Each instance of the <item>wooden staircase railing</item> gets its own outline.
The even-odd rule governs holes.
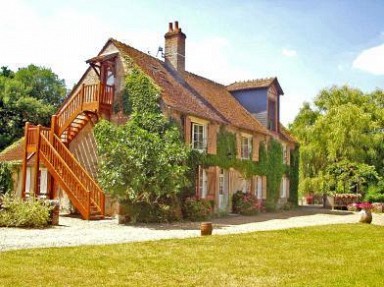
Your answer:
[[[100,84],[86,85],[82,85],[81,89],[70,98],[63,106],[56,115],[57,121],[56,134],[60,136],[76,118],[78,115],[84,111],[90,111],[94,112],[109,111],[111,107],[113,98],[114,90],[113,86],[106,85]]]
[[[64,190],[74,205],[80,212],[84,219],[89,219],[93,216],[104,216],[105,197],[103,192],[96,182],[92,178],[88,173],[74,157],[67,148],[56,135],[49,133],[49,129],[38,126],[29,126],[27,133],[26,143],[27,149],[31,152],[38,151],[40,158],[54,178]]]
[[[105,196],[102,190],[99,186],[84,168],[76,159],[63,142],[63,137],[68,138],[70,128],[73,139],[73,130],[80,132],[81,128],[74,129],[74,122],[78,126],[78,121],[83,121],[84,126],[87,122],[87,111],[97,115],[104,114],[109,115],[111,111],[114,92],[113,86],[100,84],[84,85],[62,106],[57,114],[52,116],[51,129],[39,126],[34,126],[27,123],[25,129],[25,153],[23,165],[23,194],[25,193],[26,175],[26,167],[28,159],[28,153],[35,153],[36,157],[35,169],[37,171],[40,159],[43,162],[56,182],[63,188],[74,205],[79,211],[84,219],[99,218],[104,217],[105,200]],[[35,170],[35,182],[37,182],[37,173]],[[35,193],[38,188],[36,183],[35,188]]]

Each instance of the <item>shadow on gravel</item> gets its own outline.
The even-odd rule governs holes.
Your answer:
[[[214,218],[206,221],[212,222],[215,229],[220,229],[229,226],[234,226],[244,224],[259,222],[263,222],[278,219],[288,219],[294,217],[306,216],[320,214],[327,214],[343,216],[350,215],[354,213],[343,210],[334,210],[326,209],[321,206],[300,206],[294,210],[284,211],[268,212],[259,214],[254,216],[245,216],[234,214],[232,214],[218,218]],[[137,227],[153,229],[154,230],[174,230],[178,229],[187,230],[200,230],[200,222],[175,222],[173,223],[143,224],[128,225]]]

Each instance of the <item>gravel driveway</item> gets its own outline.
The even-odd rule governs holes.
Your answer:
[[[0,252],[6,250],[45,247],[55,247],[119,243],[141,241],[175,238],[183,238],[200,236],[200,223],[151,224],[141,225],[118,225],[116,219],[108,219],[97,221],[86,221],[76,218],[65,216],[60,216],[60,226],[39,230],[33,229],[7,228],[0,228]],[[214,229],[212,234],[229,234],[292,228],[318,225],[337,224],[345,224],[358,222],[359,217],[358,213],[354,213],[342,211],[333,211],[312,207],[301,207],[293,211],[289,211],[270,213],[266,213],[255,216],[248,217],[236,215],[230,215],[224,218],[212,219]],[[384,214],[373,214],[373,224],[384,225]]]

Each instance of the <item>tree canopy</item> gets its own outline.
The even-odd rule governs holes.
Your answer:
[[[28,121],[35,124],[49,125],[51,115],[55,113],[56,109],[61,105],[66,93],[65,82],[54,73],[50,69],[33,65],[29,65],[28,67],[22,68],[15,72],[6,67],[1,67],[0,76],[0,151],[17,139],[23,135],[23,130],[24,124]]]
[[[383,159],[384,151],[384,115],[383,111],[384,93],[381,89],[370,93],[363,93],[362,91],[345,86],[339,87],[336,86],[322,90],[315,99],[313,104],[305,103],[289,128],[300,142],[300,192],[305,193],[325,191],[344,192],[349,192],[358,186],[358,191],[362,192],[365,186],[379,180],[384,174],[384,163]],[[337,180],[334,183],[330,178]],[[344,188],[339,188],[341,183]]]

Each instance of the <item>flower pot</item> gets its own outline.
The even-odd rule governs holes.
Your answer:
[[[212,223],[213,222],[202,222],[200,227],[201,231],[201,236],[211,235],[212,233],[213,228]]]
[[[359,222],[364,223],[368,223],[368,224],[372,222],[372,215],[371,210],[366,209],[362,209],[359,213],[360,214],[360,218]]]

